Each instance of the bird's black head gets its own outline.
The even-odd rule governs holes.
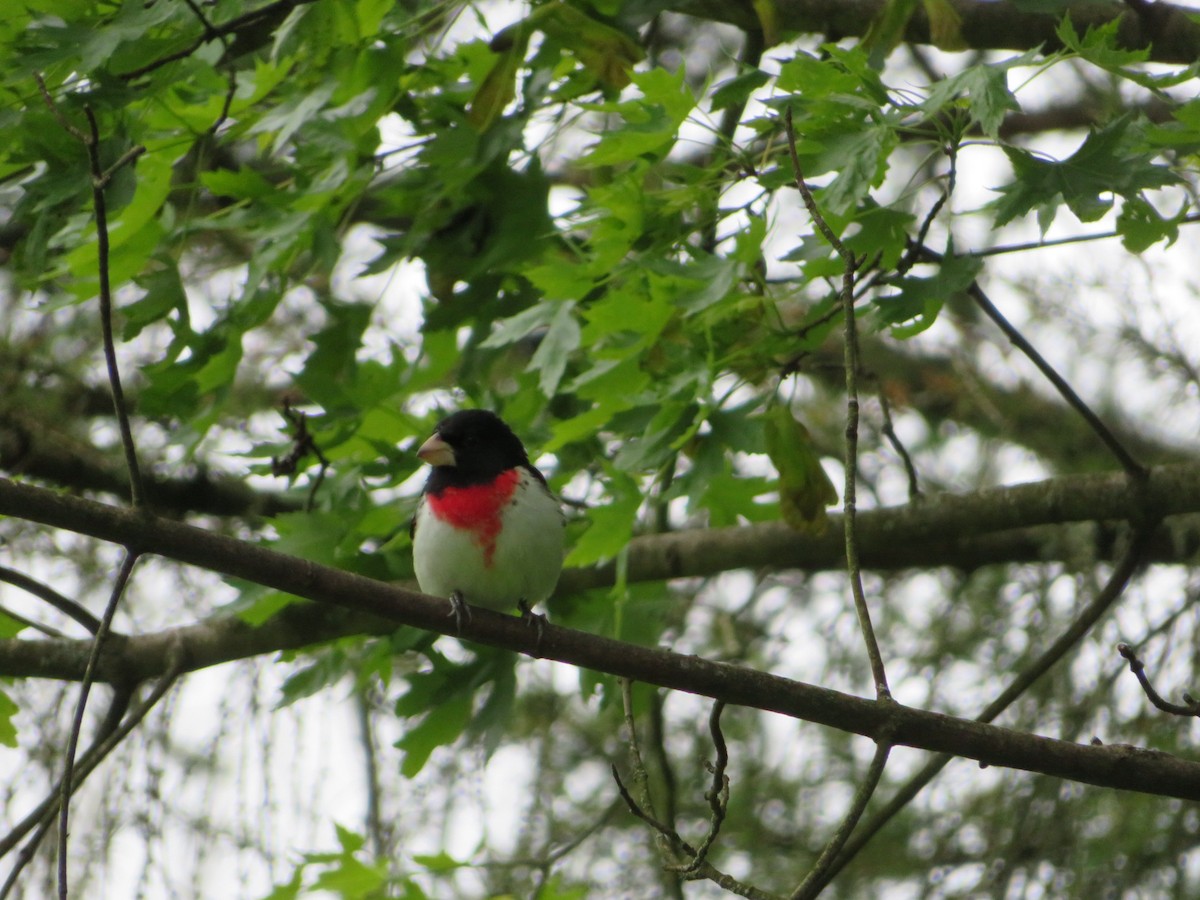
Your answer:
[[[434,435],[417,451],[420,457],[434,466],[427,489],[435,491],[441,486],[478,484],[488,482],[503,471],[519,466],[530,466],[524,446],[505,422],[489,410],[470,409],[455,413],[442,420],[434,429]]]

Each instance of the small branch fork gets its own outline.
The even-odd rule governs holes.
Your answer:
[[[1138,680],[1146,696],[1157,709],[1175,716],[1200,718],[1200,700],[1185,692],[1182,696],[1185,704],[1176,704],[1166,700],[1155,690],[1144,670],[1145,666],[1132,648],[1127,643],[1118,643],[1117,649],[1120,655],[1128,661],[1131,670]]]
[[[322,483],[330,463],[307,428],[308,415],[291,407],[289,402],[285,401],[282,411],[283,416],[293,426],[292,447],[288,453],[281,457],[271,457],[271,473],[276,476],[291,476],[295,474],[302,459],[311,452],[319,461],[319,470],[311,486],[305,507],[306,511],[312,511],[316,495]]]
[[[711,787],[705,794],[711,813],[709,828],[699,848],[689,843],[672,827],[659,820],[653,810],[645,767],[642,761],[633,714],[632,681],[620,679],[625,711],[625,719],[634,772],[633,777],[643,798],[639,804],[622,780],[615,764],[610,768],[620,796],[632,814],[650,826],[660,840],[660,848],[664,858],[672,860],[665,865],[666,870],[687,880],[708,879],[728,891],[751,900],[778,900],[773,895],[739,881],[715,868],[707,860],[707,855],[715,842],[726,815],[729,797],[729,781],[726,771],[729,759],[726,743],[720,725],[720,718],[726,703],[720,700],[715,702],[708,722],[716,754],[716,762],[705,766],[713,777]]]

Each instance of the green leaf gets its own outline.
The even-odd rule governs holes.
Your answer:
[[[840,161],[838,174],[830,185],[820,192],[823,203],[835,214],[846,214],[853,210],[859,201],[867,196],[871,188],[881,183],[886,172],[890,153],[898,141],[895,131],[887,125],[867,125],[852,133],[830,140],[824,148],[823,155]]]
[[[898,293],[876,300],[875,309],[880,324],[890,326],[894,338],[907,339],[927,329],[933,324],[946,301],[969,288],[983,266],[982,260],[976,257],[954,255],[951,248],[944,256],[935,275],[928,278],[906,276],[900,280]]]
[[[755,12],[762,35],[763,47],[774,47],[780,40],[779,12],[776,0],[751,0],[752,5]]]
[[[917,7],[917,0],[886,0],[870,23],[861,43],[862,47],[870,53],[873,64],[880,66],[894,47],[899,43],[910,20]]]
[[[0,639],[7,639],[15,637],[29,626],[22,622],[15,619],[10,616],[0,612]]]
[[[588,566],[614,558],[626,547],[632,535],[637,513],[641,505],[642,497],[635,481],[624,473],[610,472],[610,499],[603,505],[588,510],[588,527],[575,542],[564,564],[568,566]]]
[[[493,331],[479,346],[486,348],[500,348],[522,340],[538,328],[548,325],[562,304],[562,302],[547,302],[540,303],[513,316],[493,323]]]
[[[279,187],[273,184],[257,171],[248,165],[236,170],[223,169],[199,173],[200,181],[214,196],[238,199],[270,199],[279,196]]]
[[[334,824],[336,836],[343,853],[348,855],[356,853],[366,845],[366,837],[335,822]]]
[[[294,380],[305,392],[308,399],[328,409],[336,409],[345,404],[353,405],[346,395],[353,384],[357,370],[357,353],[362,343],[362,336],[370,321],[372,307],[366,304],[350,304],[327,300],[321,304],[328,318],[327,326],[311,338],[315,348],[308,356],[303,370]]]
[[[144,292],[143,298],[120,307],[120,318],[122,322],[122,338],[127,341],[132,340],[147,326],[164,318],[173,311],[178,311],[183,319],[187,317],[187,299],[182,280],[174,259],[160,259],[158,267],[136,279],[136,283]]]
[[[511,43],[501,52],[469,103],[467,115],[467,122],[479,131],[486,131],[500,116],[505,108],[515,95],[516,78],[523,62],[528,41],[528,30],[518,27]]]
[[[1064,46],[1082,58],[1106,70],[1120,72],[1128,65],[1145,62],[1150,56],[1149,49],[1121,49],[1118,45],[1121,20],[1118,16],[1101,26],[1089,27],[1082,39],[1075,30],[1069,12],[1063,17],[1056,30],[1056,34]]]
[[[787,405],[778,402],[764,414],[764,426],[767,452],[779,473],[780,511],[782,518],[791,528],[803,532],[817,534],[822,533],[827,526],[826,507],[837,503],[837,492],[821,465],[806,427],[795,417]]]
[[[283,884],[275,885],[272,891],[261,900],[298,900],[304,887],[303,878],[303,864],[296,869],[290,881]]]
[[[571,301],[559,301],[550,322],[549,328],[531,359],[530,368],[541,373],[539,380],[539,388],[546,397],[553,397],[566,369],[571,354],[579,347],[581,330],[574,313],[575,303]]]
[[[1045,161],[1028,151],[1009,146],[1003,147],[1013,166],[1015,181],[999,189],[1003,197],[992,205],[997,228],[1033,210],[1038,210],[1044,233],[1058,204],[1064,202],[1080,221],[1089,222],[1099,219],[1111,208],[1113,202],[1109,195],[1135,196],[1144,189],[1157,188],[1177,182],[1180,177],[1168,167],[1153,162],[1154,154],[1147,149],[1141,129],[1134,126],[1133,118],[1127,115],[1090,134],[1078,150],[1063,162]]]
[[[664,156],[674,142],[680,126],[694,108],[695,100],[686,84],[684,67],[673,74],[659,68],[632,75],[632,80],[643,96],[626,102],[596,105],[594,109],[599,112],[611,112],[620,116],[625,124],[605,131],[587,154],[580,160],[581,164],[594,167],[628,163],[640,157],[657,158]]]
[[[645,56],[639,45],[625,33],[590,16],[583,9],[554,0],[535,9],[528,21],[569,49],[584,66],[588,69],[604,84],[619,91],[630,83],[632,67]]]
[[[743,73],[720,84],[712,93],[711,100],[713,111],[719,111],[727,108],[739,106],[747,102],[753,92],[770,81],[770,76],[765,72],[756,68]]]
[[[412,854],[412,861],[431,872],[439,873],[452,872],[470,864],[458,859],[444,851],[436,854]]]
[[[910,229],[915,221],[915,215],[905,210],[879,206],[868,202],[865,210],[859,212],[854,219],[856,229],[853,234],[843,238],[843,243],[858,256],[869,261],[877,258],[879,267],[887,271],[896,265],[907,246]],[[841,265],[837,265],[829,274],[838,276],[843,270]]]
[[[274,591],[270,591],[255,597],[250,605],[240,607],[236,611],[238,618],[252,626],[257,627],[274,617],[281,610],[297,603],[306,602],[294,595]],[[230,611],[226,606],[226,611]]]
[[[13,719],[19,711],[18,705],[4,692],[0,690],[0,745],[11,747],[16,747],[18,743],[17,738],[18,733]]]
[[[473,694],[462,691],[442,701],[417,724],[409,724],[403,737],[395,743],[396,747],[404,751],[404,759],[401,765],[401,773],[410,779],[419,773],[435,749],[454,742],[463,732],[470,720]]]
[[[1008,112],[1019,110],[1019,104],[1008,86],[1008,72],[1011,68],[1031,64],[1036,54],[1035,50],[1020,56],[997,62],[982,63],[968,68],[952,77],[940,80],[933,85],[921,107],[929,117],[937,116],[961,95],[966,93],[968,114],[990,138],[996,139],[1001,124]]]
[[[333,647],[317,651],[314,661],[309,665],[289,675],[282,686],[279,699],[276,704],[276,709],[286,708],[301,700],[309,698],[342,682],[353,671],[345,653]]]
[[[1163,216],[1145,199],[1138,197],[1126,199],[1117,218],[1117,230],[1121,237],[1123,246],[1132,253],[1141,253],[1154,244],[1165,240],[1167,247],[1175,242],[1179,235],[1179,227],[1186,217],[1187,206],[1183,206],[1177,214],[1168,218]]]
[[[940,49],[950,51],[966,50],[968,46],[961,33],[962,18],[950,0],[922,0],[929,26],[931,42]]]

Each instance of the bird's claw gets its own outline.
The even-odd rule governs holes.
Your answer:
[[[454,618],[456,627],[456,632],[461,633],[464,623],[470,624],[472,616],[469,605],[466,602],[462,593],[456,590],[451,593],[448,599],[451,607],[451,610],[448,616]]]
[[[535,655],[539,655],[543,640],[544,632],[547,619],[545,615],[533,612],[527,601],[523,598],[518,601],[518,607],[522,619],[527,627],[536,628]]]

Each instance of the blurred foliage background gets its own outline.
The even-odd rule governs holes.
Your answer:
[[[94,115],[107,187],[118,352],[151,503],[160,513],[388,581],[412,578],[407,528],[422,477],[413,450],[445,410],[476,405],[497,409],[523,438],[569,508],[569,568],[623,560],[636,535],[787,520],[805,541],[841,492],[846,401],[838,297],[844,267],[801,204],[782,114],[791,110],[798,159],[825,218],[863,263],[854,294],[861,335],[860,508],[922,502],[921,496],[1119,468],[1117,461],[971,298],[979,286],[1080,393],[1142,465],[1195,461],[1198,418],[1197,213],[1200,23],[1178,6],[1057,3],[751,3],[733,10],[695,0],[508,3],[25,0],[0,19],[0,467],[14,477],[124,503],[129,486],[104,370],[97,297],[97,229],[83,132]],[[606,676],[469,648],[399,632],[234,663],[187,677],[75,801],[71,860],[80,897],[711,897],[725,892],[663,871],[651,834],[621,805],[607,767],[627,764],[619,689]],[[956,760],[847,863],[827,892],[834,897],[1195,897],[1200,890],[1200,815],[1193,805],[992,769]],[[1118,522],[1042,528],[1022,556],[985,565],[949,540],[938,565],[869,571],[865,581],[896,696],[904,703],[972,717],[1045,650],[1099,591],[1124,536]],[[730,565],[724,574],[561,594],[549,607],[555,622],[867,695],[872,685],[843,572]],[[1002,724],[1081,741],[1127,742],[1194,756],[1198,726],[1150,709],[1112,645],[1137,645],[1163,693],[1197,686],[1195,521],[1180,516],[1114,609],[1001,717]],[[764,891],[789,892],[812,864],[869,763],[872,745],[833,730],[729,708],[731,803],[712,863]],[[707,826],[708,708],[697,697],[638,688],[633,699],[657,812],[689,837]],[[0,686],[4,831],[21,819],[57,778],[76,686],[12,678]],[[134,635],[231,614],[265,625],[290,598],[155,559],[140,566],[115,626]],[[0,523],[2,561],[100,613],[118,554],[110,547],[12,519]],[[0,638],[32,637],[30,620],[75,635],[71,623],[11,584],[0,585]],[[868,819],[926,760],[921,752],[896,750]],[[19,876],[11,897],[52,895],[52,846]],[[297,411],[319,452],[278,473],[294,444]]]

